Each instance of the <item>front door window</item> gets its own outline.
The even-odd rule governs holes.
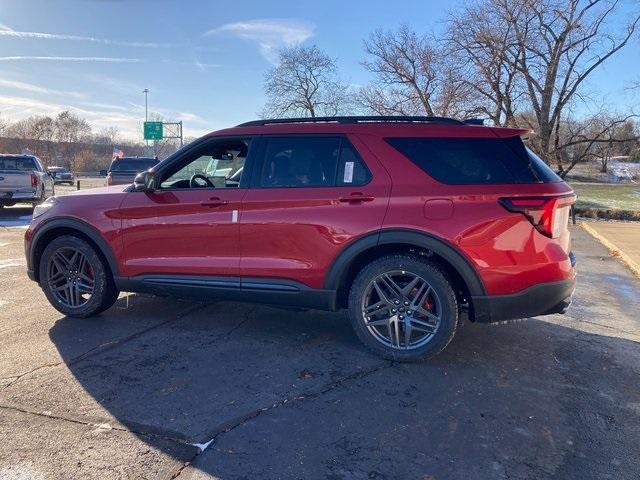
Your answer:
[[[166,189],[231,188],[239,188],[245,162],[249,148],[249,139],[215,140],[193,156],[164,174],[160,184],[160,189]]]

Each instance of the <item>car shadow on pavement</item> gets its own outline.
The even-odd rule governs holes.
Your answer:
[[[427,364],[399,364],[383,360],[363,350],[342,313],[298,312],[224,302],[200,305],[184,303],[184,314],[121,336],[103,328],[104,338],[94,339],[97,347],[79,355],[78,343],[86,342],[86,322],[110,322],[112,316],[126,315],[122,298],[116,308],[98,318],[82,319],[60,318],[50,330],[50,337],[65,362],[55,374],[39,379],[39,389],[53,388],[57,400],[40,400],[39,408],[82,421],[130,430],[152,447],[178,459],[184,467],[181,478],[300,478],[632,478],[640,457],[638,418],[640,402],[635,365],[640,364],[640,344],[620,338],[596,335],[535,319],[501,325],[465,324],[448,348]],[[143,307],[161,310],[167,299],[155,299]]]

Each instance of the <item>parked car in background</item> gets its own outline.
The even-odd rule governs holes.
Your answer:
[[[107,173],[105,183],[107,185],[121,185],[132,184],[135,177],[138,173],[145,171],[153,167],[159,163],[158,157],[116,157],[112,161]]]
[[[350,322],[365,346],[387,358],[404,361],[422,360],[437,354],[449,344],[464,317],[474,322],[491,322],[565,312],[571,302],[576,275],[568,225],[570,207],[577,200],[573,190],[522,142],[529,130],[482,126],[444,117],[338,117],[334,118],[259,120],[216,132],[197,140],[136,178],[133,185],[75,192],[40,205],[25,236],[28,275],[38,282],[52,305],[65,315],[79,317],[94,316],[114,304],[120,291],[145,292],[329,310],[348,309]]]
[[[65,167],[57,166],[47,167],[47,170],[53,178],[55,184],[61,184],[66,183],[72,186],[75,180],[73,173]]]
[[[7,206],[12,206],[18,203],[29,203],[34,206],[54,195],[54,180],[44,167],[40,159],[32,155],[22,155],[0,154],[0,208]]]

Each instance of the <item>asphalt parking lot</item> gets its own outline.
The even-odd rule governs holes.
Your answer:
[[[573,229],[580,278],[570,313],[497,325],[465,324],[446,351],[429,363],[408,365],[386,362],[368,353],[358,342],[342,313],[298,312],[225,302],[202,304],[163,298],[122,295],[115,307],[98,317],[82,320],[66,318],[50,307],[40,289],[26,278],[22,241],[24,229],[0,227],[0,479],[115,478],[199,479],[203,478],[452,479],[627,479],[640,477],[640,281],[582,229]],[[3,219],[29,217],[29,208],[2,211]]]

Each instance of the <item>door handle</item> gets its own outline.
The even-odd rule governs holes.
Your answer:
[[[370,202],[376,199],[372,196],[365,196],[360,193],[353,193],[348,196],[338,198],[339,202],[347,203],[351,203]]]
[[[200,205],[212,208],[219,207],[228,204],[229,202],[225,200],[223,200],[217,197],[213,197],[208,200],[209,201],[204,201],[200,202]]]

